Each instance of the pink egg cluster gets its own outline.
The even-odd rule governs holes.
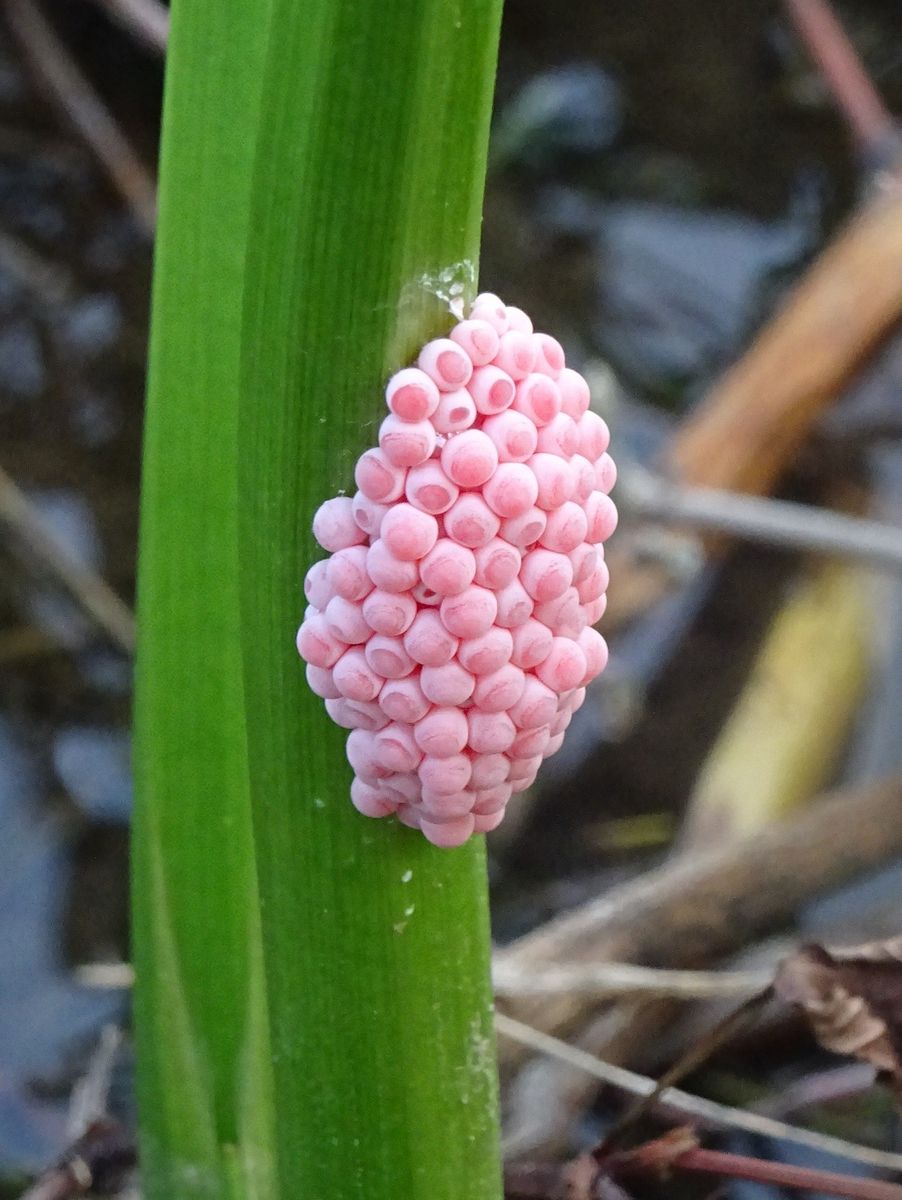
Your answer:
[[[605,422],[589,409],[589,387],[566,363],[557,340],[535,331],[526,313],[484,293],[448,335],[424,345],[415,366],[398,371],[388,383],[378,448],[365,451],[355,466],[356,495],[328,499],[314,515],[313,534],[330,557],[311,566],[304,584],[309,606],[296,639],[310,685],[336,723],[349,730],[346,754],[355,774],[350,797],[358,810],[371,817],[395,816],[439,846],[455,846],[500,824],[509,798],[531,785],[543,760],[556,752],[590,682],[607,663],[606,643],[594,627],[604,612],[607,574],[602,544],[616,527],[617,514],[609,494],[616,477]]]

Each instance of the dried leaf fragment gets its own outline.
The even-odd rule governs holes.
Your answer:
[[[871,1063],[893,1091],[898,1102],[902,1102],[902,936],[843,950],[829,951],[819,945],[803,946],[779,966],[775,980],[775,992],[781,999],[804,1010],[819,1043],[827,1050]]]

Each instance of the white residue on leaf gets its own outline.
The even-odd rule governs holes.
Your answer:
[[[424,273],[418,280],[419,286],[447,304],[452,315],[458,319],[463,319],[466,293],[475,287],[476,277],[476,268],[473,260],[465,259],[441,269],[436,274]]]
[[[413,873],[412,869],[407,869],[401,876],[401,883],[410,883],[413,877]]]

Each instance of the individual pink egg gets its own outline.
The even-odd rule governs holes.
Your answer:
[[[362,454],[355,467],[355,482],[361,493],[367,498],[377,503],[386,504],[393,502],[403,494],[406,472],[403,468],[395,465],[381,449],[371,449]]]
[[[500,336],[497,330],[488,321],[471,319],[461,321],[451,330],[449,337],[463,349],[477,368],[489,363],[498,352]]]
[[[438,538],[438,524],[435,517],[418,509],[407,503],[397,502],[383,518],[381,529],[381,539],[394,556],[403,561],[412,561],[422,559],[434,546]]]
[[[583,607],[588,625],[595,625],[601,620],[606,610],[607,604],[607,599],[606,595],[602,595],[596,600],[586,603]]]
[[[393,814],[397,807],[377,786],[372,786],[355,777],[351,784],[350,795],[354,807],[365,816],[373,818],[381,818]]]
[[[534,370],[547,375],[551,378],[557,380],[565,366],[565,357],[563,349],[556,339],[544,333],[535,333],[532,340],[535,353],[535,363]]]
[[[560,712],[549,728],[549,742],[553,738],[555,738],[566,731],[572,721],[573,715],[569,708],[565,708],[564,711]]]
[[[500,590],[518,576],[521,565],[521,556],[517,548],[500,538],[495,538],[474,552],[476,567],[474,581],[480,586]]]
[[[606,422],[597,414],[588,409],[579,419],[577,423],[580,440],[580,447],[579,452],[592,463],[596,462],[601,455],[606,451],[610,440],[610,433]]]
[[[502,823],[505,813],[505,807],[501,806],[497,811],[491,813],[481,814],[473,814],[473,832],[485,834],[491,832],[495,829]]]
[[[334,552],[365,541],[366,536],[354,520],[351,499],[345,496],[339,496],[325,501],[318,509],[313,520],[313,533],[318,543],[327,551]]]
[[[541,508],[533,507],[518,517],[507,518],[501,523],[500,532],[502,539],[521,549],[525,549],[537,542],[544,532],[547,522],[547,515]]]
[[[531,729],[550,724],[557,712],[557,697],[555,692],[533,675],[527,675],[523,695],[508,714],[519,730]]]
[[[487,544],[497,534],[500,527],[499,518],[492,512],[481,495],[474,493],[463,493],[443,518],[445,533],[457,542],[471,549],[476,549]]]
[[[479,488],[489,480],[498,466],[498,452],[492,440],[481,430],[471,429],[448,439],[441,452],[441,466],[448,477],[461,488]]]
[[[325,709],[333,722],[343,728],[374,732],[387,724],[387,719],[377,703],[355,701],[343,697],[325,700]]]
[[[477,790],[476,797],[472,810],[474,816],[485,816],[503,811],[511,796],[511,788],[505,781],[501,781],[497,784]]]
[[[329,559],[315,562],[308,570],[304,582],[304,593],[309,604],[319,611],[323,611],[329,602],[335,594],[335,590],[329,579]]]
[[[377,635],[371,637],[364,647],[365,658],[372,670],[385,679],[401,679],[411,674],[415,665],[400,636]]]
[[[587,540],[595,543],[604,542],[615,531],[618,521],[618,515],[616,507],[610,497],[599,491],[595,491],[588,499],[585,506],[588,520],[588,529]]]
[[[508,305],[506,307],[508,320],[510,328],[517,331],[528,335],[533,333],[533,322],[526,312],[519,307]]]
[[[469,732],[468,741],[469,749],[476,754],[501,754],[509,748],[517,734],[517,728],[508,713],[487,713],[472,707],[467,714]]]
[[[445,627],[438,612],[432,608],[419,611],[410,627],[404,635],[403,644],[411,658],[418,664],[428,666],[441,666],[452,659],[458,650],[459,640],[449,633]]]
[[[355,521],[360,529],[371,538],[378,538],[382,520],[389,509],[389,505],[379,503],[371,500],[359,490],[352,499],[352,510]]]
[[[590,391],[586,380],[577,371],[565,367],[557,380],[562,399],[562,411],[578,422],[588,408],[590,401]]]
[[[507,777],[509,765],[509,759],[502,753],[478,754],[473,757],[470,786],[478,791],[493,788],[504,783]]]
[[[467,388],[474,402],[477,412],[486,417],[501,413],[510,407],[513,402],[515,393],[515,384],[511,377],[497,366],[491,365],[479,367],[475,370]]]
[[[512,630],[525,622],[530,618],[534,606],[533,601],[519,579],[513,581],[497,593],[497,610],[496,622],[499,626]]]
[[[432,459],[408,471],[405,489],[405,494],[408,502],[418,509],[435,516],[444,513],[453,505],[459,494],[459,488],[446,475],[438,461]]]
[[[465,713],[461,708],[444,706],[434,708],[415,724],[413,732],[417,745],[422,752],[435,758],[447,758],[461,753],[466,746],[468,737],[468,726]]]
[[[575,454],[569,459],[575,473],[576,481],[573,498],[579,505],[584,505],[588,498],[595,489],[595,466],[580,454]]]
[[[300,655],[307,663],[322,668],[331,668],[347,648],[347,644],[336,638],[329,629],[324,616],[318,613],[305,619],[297,633],[297,648]]]
[[[508,751],[509,759],[525,759],[542,754],[551,736],[550,727],[544,725],[535,728],[520,731]]]
[[[484,486],[483,493],[486,503],[500,518],[509,518],[521,516],[534,506],[538,495],[538,484],[534,472],[525,464],[506,462],[498,465],[493,475]]]
[[[543,602],[554,599],[563,594],[572,583],[573,568],[568,556],[545,549],[539,548],[532,551],[524,557],[520,575],[520,580],[528,594],[536,601]]]
[[[594,472],[595,476],[595,486],[602,493],[609,494],[616,483],[617,477],[617,470],[615,462],[608,453],[603,453],[595,464]]]
[[[513,790],[522,790],[526,787],[531,786],[535,779],[541,766],[543,755],[528,758],[512,760],[508,780]]]
[[[349,601],[361,601],[373,588],[374,584],[368,572],[367,565],[368,547],[361,545],[348,548],[332,555],[327,561],[326,577],[333,594]]]
[[[506,308],[502,301],[494,293],[481,293],[476,299],[471,310],[471,319],[486,320],[501,336],[510,328]]]
[[[420,686],[418,674],[412,674],[403,678],[386,680],[379,695],[379,705],[388,719],[413,725],[427,713],[431,706],[430,701],[424,695]]]
[[[418,774],[424,789],[428,789],[439,795],[451,795],[462,792],[468,785],[471,773],[471,760],[466,754],[458,754],[453,756],[438,758],[431,755],[425,755],[419,765]]]
[[[458,660],[465,669],[476,676],[488,674],[497,670],[510,660],[513,643],[513,639],[510,630],[493,625],[488,631],[478,637],[460,641],[457,652]]]
[[[543,759],[547,759],[557,753],[563,744],[564,738],[564,731],[551,738],[543,754]]]
[[[428,459],[434,450],[436,442],[436,429],[431,420],[415,422],[404,421],[393,414],[389,414],[380,425],[379,436],[379,444],[387,459],[396,467],[407,468],[418,465]],[[362,491],[366,491],[358,479],[358,486]]]
[[[403,773],[416,770],[422,758],[422,753],[415,741],[412,728],[404,723],[392,722],[374,735],[373,756],[377,765],[390,771]]]
[[[438,824],[423,818],[420,823],[421,832],[434,846],[444,849],[452,849],[463,845],[472,835],[476,826],[476,818],[470,815],[464,815],[454,820]],[[486,819],[480,818],[481,822]]]
[[[588,531],[588,519],[583,508],[574,501],[568,501],[548,513],[546,527],[540,539],[540,544],[545,548],[568,555],[586,540]]]
[[[568,555],[573,566],[573,585],[580,585],[594,570],[599,560],[598,552],[596,546],[587,542],[583,542]]]
[[[419,572],[423,583],[441,597],[460,595],[473,582],[476,570],[476,561],[473,551],[448,538],[441,538],[420,563]]]
[[[338,640],[350,645],[358,645],[367,641],[371,635],[371,630],[363,614],[361,603],[347,600],[340,596],[334,596],[324,611],[324,615],[328,629]]]
[[[585,687],[581,687],[575,691],[569,702],[570,711],[574,713],[580,709],[585,701],[587,693]]]
[[[608,649],[606,641],[599,632],[590,626],[582,631],[578,638],[578,643],[585,657],[587,666],[585,674],[580,681],[579,686],[584,687],[603,671],[608,661]]]
[[[544,510],[554,509],[571,499],[575,491],[577,479],[576,471],[569,462],[555,455],[544,453],[537,453],[529,460],[528,465],[535,473],[538,484],[537,506]]]
[[[308,685],[317,696],[324,699],[337,699],[343,694],[335,684],[332,669],[317,667],[307,663],[305,673]]]
[[[533,616],[512,630],[512,646],[511,661],[522,669],[529,670],[538,665],[550,652],[553,636],[551,630]]]
[[[470,787],[451,793],[437,791],[431,787],[421,785],[421,793],[418,805],[422,820],[444,825],[470,813],[475,802],[476,794]]]
[[[420,580],[411,590],[411,594],[419,607],[438,607],[443,597],[430,588]]]
[[[471,585],[458,595],[445,597],[440,606],[441,619],[448,631],[458,638],[473,638],[487,632],[493,624],[498,610],[498,603],[495,593],[488,589],[475,585]]]
[[[470,379],[473,369],[473,364],[467,352],[456,342],[448,338],[438,338],[427,343],[420,352],[417,362],[418,367],[432,379],[441,391],[448,392],[464,387]]]
[[[526,377],[533,371],[536,359],[536,353],[530,334],[513,329],[501,335],[499,349],[493,361],[499,367],[507,373],[516,382]]]
[[[399,559],[390,550],[382,539],[378,539],[367,549],[366,562],[367,570],[373,584],[384,592],[395,593],[408,592],[419,581],[419,571],[416,563]]]
[[[333,678],[340,695],[351,700],[370,702],[376,700],[384,683],[384,677],[373,670],[367,661],[363,648],[353,647],[343,654],[333,669]]]
[[[536,604],[533,615],[540,622],[546,626],[557,636],[567,636],[576,638],[585,626],[585,620],[577,589],[571,585],[564,593],[550,601]]]
[[[495,671],[478,677],[473,695],[474,704],[484,712],[496,713],[509,710],[522,696],[525,686],[525,676],[523,671],[511,663],[507,663]]]
[[[453,392],[443,393],[438,407],[432,418],[432,424],[437,432],[445,435],[462,432],[470,428],[477,419],[477,412],[474,400],[466,389],[460,388]]]
[[[510,410],[487,418],[483,423],[482,428],[495,444],[501,462],[525,462],[536,452],[538,438],[538,430],[530,418],[521,413]]]
[[[386,388],[386,401],[390,410],[401,419],[410,422],[417,422],[432,416],[439,404],[439,392],[435,382],[424,372],[417,368],[406,368],[396,373],[390,380]]]
[[[398,807],[396,814],[397,820],[402,824],[410,828],[417,830],[421,830],[421,823],[419,814],[416,806],[410,805],[403,805]]]
[[[377,587],[362,602],[363,616],[375,633],[391,636],[400,636],[409,628],[416,614],[417,604],[410,593],[391,593]]]
[[[421,793],[421,783],[415,770],[408,772],[396,772],[385,779],[380,786],[387,796],[399,805],[418,804]]]
[[[592,571],[577,587],[580,602],[584,604],[597,599],[606,590],[609,580],[609,572],[606,564],[603,559],[599,559]]]
[[[561,400],[560,393],[555,382],[545,375],[532,373],[518,383],[512,408],[525,415],[538,427],[546,426],[561,410]]]
[[[346,743],[346,757],[356,775],[363,781],[374,785],[392,772],[380,766],[375,757],[375,733],[361,728],[353,728],[349,734]],[[334,701],[335,705],[349,705],[354,702],[342,701]]]
[[[587,669],[586,657],[578,643],[569,638],[555,637],[550,653],[536,669],[536,675],[540,681],[559,693],[582,685]]]
[[[472,695],[475,685],[475,678],[455,660],[436,667],[423,666],[420,672],[420,685],[424,694],[432,703],[443,707],[463,705]]]
[[[541,452],[554,454],[569,459],[577,452],[579,444],[579,434],[576,424],[571,417],[559,411],[551,421],[538,431],[537,449]]]

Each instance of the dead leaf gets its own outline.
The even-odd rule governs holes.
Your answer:
[[[902,1104],[902,936],[847,949],[830,951],[819,945],[804,946],[782,963],[777,971],[774,987],[779,998],[804,1010],[819,1044],[830,1051],[871,1063],[883,1081],[891,1087],[898,1101]]]

